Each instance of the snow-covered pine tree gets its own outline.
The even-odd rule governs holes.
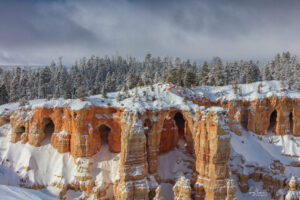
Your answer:
[[[65,96],[64,92],[66,91],[66,85],[68,81],[69,83],[70,84],[70,80],[67,70],[65,67],[61,66],[60,71],[60,76],[58,78],[58,83],[57,81],[58,86],[57,86],[59,93],[59,97]],[[68,87],[69,93],[70,91],[70,85]],[[68,98],[70,98],[69,96]]]
[[[18,92],[19,86],[19,82],[20,78],[19,73],[16,72],[13,77],[11,81],[10,86],[9,101],[11,102],[15,102],[19,99]]]
[[[175,84],[180,86],[184,86],[185,83],[184,82],[185,76],[186,74],[184,69],[182,65],[183,64],[179,64],[179,66],[176,71],[177,76],[176,74],[177,79],[174,80],[174,82]]]
[[[260,71],[257,65],[250,60],[249,62],[244,62],[244,67],[241,69],[244,69],[245,79],[246,83],[250,83],[260,81],[261,79],[260,75]]]
[[[296,90],[300,91],[300,64],[297,64],[295,67],[295,68],[293,76],[294,82],[293,89],[297,89]]]
[[[200,78],[200,85],[208,85],[209,73],[209,69],[208,65],[206,61],[205,60],[200,71],[200,72],[199,76],[200,74],[199,80]]]
[[[8,103],[8,94],[6,88],[4,84],[3,83],[0,87],[0,105]]]
[[[19,87],[17,91],[18,91],[19,97],[20,98],[26,98],[27,100],[29,91],[28,85],[29,83],[29,78],[27,72],[28,71],[22,70],[20,80]]]
[[[263,67],[262,72],[262,78],[264,81],[268,81],[273,80],[273,78],[270,70],[270,66],[268,63],[267,65]]]
[[[157,83],[162,81],[161,78],[161,76],[159,72],[157,71],[156,70],[154,77],[154,83]]]
[[[63,94],[63,98],[66,99],[70,99],[72,98],[71,85],[71,80],[68,79],[68,81],[67,79],[62,92]]]
[[[129,72],[126,77],[126,84],[129,89],[131,89],[136,86],[137,86],[138,82],[137,77],[131,72]]]
[[[107,98],[107,91],[104,85],[102,88],[101,95],[102,93],[102,98]]]
[[[189,70],[185,73],[184,80],[184,86],[190,88],[191,86],[195,86],[197,83],[197,78],[195,73],[190,70]]]
[[[85,98],[87,95],[87,89],[85,80],[81,74],[78,74],[76,82],[77,87],[76,90],[76,98],[79,98],[81,100],[85,100]]]
[[[39,85],[38,92],[39,98],[46,98],[47,96],[52,94],[52,92],[50,88],[51,72],[49,67],[47,66],[41,70],[39,80]]]
[[[221,59],[222,58],[216,57],[214,58],[213,59],[212,66],[210,72],[209,71],[209,76],[208,81],[209,85],[223,86],[225,81],[224,78],[224,70],[223,65]]]

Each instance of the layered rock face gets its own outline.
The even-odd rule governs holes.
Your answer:
[[[285,97],[271,97],[269,98],[260,99],[253,101],[242,101],[222,102],[218,102],[218,105],[228,109],[228,119],[230,120],[229,124],[233,131],[238,134],[240,133],[239,127],[235,124],[241,124],[245,129],[253,132],[257,134],[264,135],[269,131],[273,131],[277,135],[286,135],[290,134],[295,136],[299,136],[300,125],[299,121],[300,117],[299,111],[300,107],[300,103],[299,99],[292,99]]]
[[[37,147],[41,145],[42,141],[47,137],[51,138],[51,143],[55,149],[61,153],[70,152],[74,158],[81,157],[88,157],[92,156],[101,149],[101,143],[107,143],[111,152],[121,152],[121,132],[120,119],[121,111],[114,108],[101,108],[92,106],[88,109],[84,109],[77,111],[70,110],[68,107],[58,108],[37,108],[34,110],[20,110],[11,116],[10,121],[12,127],[11,142],[16,142],[20,140],[24,143],[28,142],[30,144]]]
[[[100,188],[94,189],[97,185],[89,168],[92,156],[101,150],[102,146],[107,144],[110,152],[120,153],[119,179],[113,185],[114,198],[119,200],[126,199],[163,199],[161,192],[161,178],[158,173],[159,155],[169,152],[177,146],[179,140],[183,138],[186,151],[196,159],[193,167],[194,173],[193,178],[186,178],[184,175],[175,180],[170,180],[174,186],[173,193],[175,199],[193,199],[200,200],[205,199],[224,200],[235,199],[235,193],[237,189],[234,182],[231,178],[231,171],[228,165],[231,150],[230,139],[231,131],[239,135],[243,127],[259,135],[263,135],[273,129],[277,135],[291,134],[296,136],[300,135],[300,101],[295,99],[272,97],[254,101],[243,101],[239,100],[211,102],[207,99],[197,100],[193,99],[193,103],[201,106],[194,110],[187,110],[170,107],[169,109],[137,111],[115,107],[99,107],[92,105],[87,108],[72,111],[68,106],[51,108],[41,107],[33,109],[19,109],[9,117],[3,116],[0,121],[7,122],[9,119],[12,129],[11,142],[27,143],[37,147],[41,146],[47,139],[51,141],[51,145],[60,153],[69,153],[74,157],[74,161],[78,167],[78,173],[84,173],[84,176],[77,175],[78,184],[69,187],[85,191],[86,195],[94,195],[94,199],[103,199],[109,187],[104,184]],[[247,184],[249,178],[239,174],[239,184],[241,191],[248,191]],[[284,183],[280,183],[276,190],[283,187]],[[278,163],[274,163],[274,168],[279,167]]]
[[[229,130],[226,124],[226,113],[222,108],[202,109],[195,112],[183,111],[173,108],[156,112],[149,110],[143,113],[132,111],[125,111],[117,108],[99,107],[92,106],[87,109],[74,111],[67,108],[37,108],[33,110],[20,110],[11,116],[10,121],[12,127],[11,142],[18,142],[27,143],[39,147],[48,138],[54,148],[61,153],[71,152],[79,171],[86,175],[76,177],[81,184],[76,187],[92,195],[94,185],[92,175],[87,167],[91,164],[84,163],[81,159],[89,158],[99,151],[103,143],[107,143],[111,152],[120,152],[121,157],[119,170],[120,178],[114,185],[114,193],[115,199],[151,199],[159,195],[157,189],[160,184],[160,178],[158,174],[158,156],[173,149],[177,144],[180,137],[184,139],[187,152],[194,156],[196,160],[194,167],[197,175],[191,180],[187,180],[190,189],[187,191],[174,187],[175,195],[184,195],[194,199],[225,199],[229,194],[226,188],[228,178],[230,178],[227,163],[230,152],[230,143]]]

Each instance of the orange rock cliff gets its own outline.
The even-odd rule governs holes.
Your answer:
[[[212,101],[204,97],[200,99],[189,97],[187,101],[193,102],[198,108],[189,110],[170,105],[168,109],[146,109],[142,112],[123,107],[90,105],[78,110],[73,110],[67,105],[60,107],[49,107],[21,108],[10,114],[1,117],[0,123],[10,122],[12,128],[11,135],[11,143],[21,142],[39,147],[47,135],[51,135],[51,145],[60,153],[70,153],[74,158],[75,164],[80,167],[82,159],[90,158],[102,149],[103,144],[107,144],[110,152],[120,153],[119,179],[113,185],[113,192],[114,198],[119,200],[132,199],[160,199],[161,193],[160,184],[165,181],[158,175],[159,155],[169,152],[177,146],[180,139],[184,140],[186,151],[196,160],[192,163],[193,177],[188,179],[184,174],[172,183],[174,198],[183,199],[194,199],[199,200],[206,199],[225,200],[236,199],[237,186],[242,191],[248,191],[248,179],[261,179],[271,193],[284,187],[287,183],[262,177],[263,172],[258,169],[252,174],[246,175],[238,171],[231,170],[229,162],[231,151],[231,134],[241,135],[243,128],[259,135],[265,135],[271,128],[277,136],[290,134],[298,137],[300,133],[300,99],[270,96],[262,99],[252,100],[234,100],[230,101],[224,100]],[[64,191],[71,188],[80,189],[88,195],[94,195],[94,199],[101,199],[106,193],[105,187],[98,190],[93,189],[95,185],[92,175],[79,179],[78,183],[64,186]],[[236,182],[232,178],[233,174],[239,178]],[[175,87],[168,90],[179,90]],[[89,173],[88,165],[85,170]]]

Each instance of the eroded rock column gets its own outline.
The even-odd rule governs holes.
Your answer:
[[[229,129],[227,125],[225,111],[220,108],[215,108],[217,109],[212,109],[206,113],[202,113],[198,123],[195,123],[196,134],[194,138],[195,140],[196,166],[196,170],[198,174],[197,180],[194,186],[195,190],[195,199],[199,200],[206,199],[217,200],[230,199],[234,199],[232,192],[228,195],[227,186],[227,180],[230,178],[229,171],[227,164],[230,153],[230,138]]]
[[[132,199],[136,200],[141,199],[148,199],[149,187],[147,179],[148,167],[147,161],[146,142],[146,138],[144,132],[143,126],[143,122],[137,112],[129,111],[125,111],[122,115],[121,125],[122,133],[121,142],[122,150],[121,148],[120,171],[120,180],[115,184],[114,189],[114,193],[115,199],[120,200],[128,200]]]

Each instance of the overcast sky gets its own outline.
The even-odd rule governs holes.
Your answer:
[[[186,58],[194,60],[210,60],[214,56],[219,56],[224,60],[235,60],[243,59],[266,60],[272,58],[276,53],[288,50],[293,54],[300,55],[300,1],[294,0],[283,1],[273,0],[217,0],[213,1],[189,0],[174,1],[159,0],[63,0],[0,0],[0,64],[45,65],[62,56],[64,64],[71,65],[77,58],[94,55],[100,56],[109,55],[136,56],[142,60],[147,52],[151,52],[153,56],[168,56]]]

